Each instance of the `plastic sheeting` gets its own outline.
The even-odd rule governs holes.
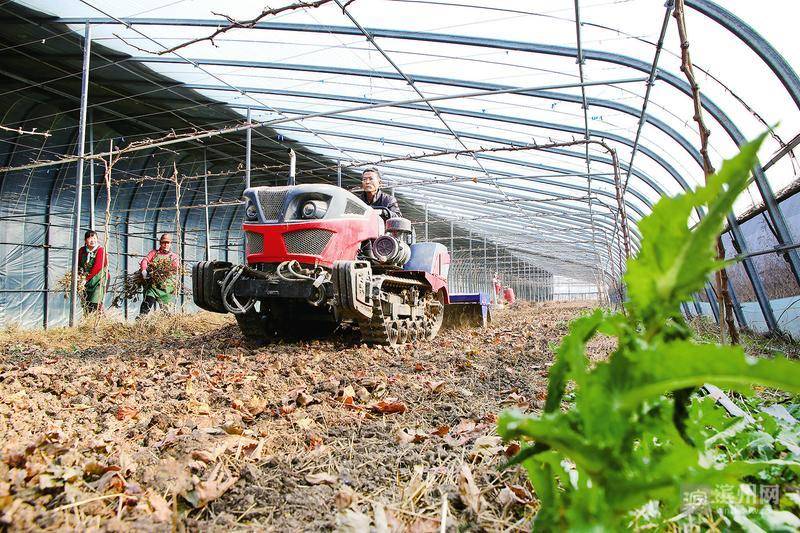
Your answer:
[[[317,9],[292,11],[181,50],[181,55],[149,53],[138,48],[158,47],[150,38],[169,46],[208,34],[225,22],[216,1],[194,1],[189,21],[183,3],[143,0],[134,9],[109,0],[74,3],[28,0],[18,3],[53,14],[55,20],[40,19],[39,28],[67,28],[66,35],[50,36],[20,61],[31,70],[51,68],[41,57],[64,58],[58,43],[69,40],[72,64],[63,71],[74,76],[80,67],[75,50],[86,20],[92,18],[94,40],[105,45],[104,58],[115,65],[144,65],[163,76],[157,96],[169,106],[129,108],[114,117],[114,129],[102,121],[96,126],[97,150],[111,138],[123,145],[144,135],[138,128],[170,106],[186,106],[193,113],[206,113],[206,126],[213,108],[227,110],[227,125],[251,109],[254,120],[270,120],[419,97],[454,95],[467,91],[569,84],[579,82],[575,1],[559,0],[536,6],[524,1],[456,3],[436,0],[358,1],[348,4],[349,17],[334,2]],[[608,282],[619,246],[615,191],[609,154],[593,145],[587,152],[580,146],[546,150],[403,158],[443,150],[497,148],[582,138],[586,119],[591,137],[603,139],[617,151],[624,175],[628,170],[647,84],[639,82],[437,101],[435,114],[425,103],[395,105],[290,121],[253,134],[262,163],[277,168],[286,162],[273,154],[292,142],[308,151],[302,162],[330,180],[337,160],[353,166],[389,159],[383,166],[387,181],[420,228],[422,207],[430,216],[431,239],[446,240],[448,227],[436,221],[454,221],[462,250],[466,232],[524,259],[524,264],[586,283]],[[735,152],[739,142],[780,121],[779,137],[769,137],[761,153],[765,162],[800,131],[800,88],[792,66],[799,60],[788,26],[800,7],[779,0],[715,2],[686,0],[691,50],[704,95],[714,165]],[[63,324],[65,303],[61,295],[43,296],[68,265],[75,165],[6,173],[0,186],[1,320],[37,324]],[[702,182],[692,107],[680,68],[680,50],[674,21],[670,21],[625,197],[635,247],[638,236],[636,225],[661,194],[673,194]],[[182,146],[173,151],[143,151],[124,159],[114,170],[109,247],[114,275],[131,270],[161,232],[175,229],[175,188],[167,179],[142,179],[169,175],[174,162],[182,175],[196,176],[203,166],[199,149]],[[596,81],[648,76],[666,9],[662,2],[632,0],[624,2],[579,2],[585,80]],[[8,110],[1,123],[55,132],[48,140],[4,134],[2,155],[9,165],[75,153],[75,125],[64,112],[73,110],[74,102],[55,107],[30,99],[24,82],[4,92]],[[182,183],[180,226],[185,232],[185,256],[188,263],[204,255],[204,226],[197,178]],[[239,155],[228,160],[219,153],[208,156],[210,169],[230,172],[209,178],[209,200],[224,203],[236,202],[242,187],[242,172],[232,171],[242,159],[241,138],[213,141],[233,144]],[[221,205],[211,209],[212,257],[241,257],[238,205]],[[779,285],[787,266],[776,254],[753,257],[754,268],[774,302],[798,291],[793,273],[787,286]],[[100,86],[134,88],[138,96],[154,91],[150,76],[134,72],[110,80],[104,64],[91,72],[93,94]],[[773,247],[778,241],[760,215],[742,230],[749,251]],[[786,156],[766,171],[765,182],[777,191],[798,176],[795,160]],[[263,2],[239,2],[224,6],[229,17],[248,18],[263,10]],[[781,211],[792,233],[784,242],[798,237],[797,204],[787,201]],[[763,200],[754,183],[734,208],[739,214]],[[206,98],[203,103],[164,88],[168,78]],[[273,169],[262,173],[254,183],[277,183],[284,175]],[[752,301],[753,286],[745,273],[740,285],[742,302]],[[104,204],[102,186],[98,186],[98,228]],[[366,40],[358,26],[366,27],[377,46]],[[127,26],[108,16],[126,18]]]

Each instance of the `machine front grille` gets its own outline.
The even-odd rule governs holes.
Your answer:
[[[253,254],[261,254],[264,250],[263,235],[259,233],[247,231],[246,234],[246,242],[247,248],[246,252],[248,255]]]
[[[357,203],[351,200],[348,200],[345,207],[344,214],[352,214],[363,215],[365,211],[364,212],[364,208]]]
[[[278,220],[282,213],[283,204],[288,191],[288,187],[272,187],[258,190],[258,200],[266,220]]]
[[[300,230],[283,234],[284,243],[288,253],[293,254],[321,255],[333,235],[333,232],[325,229],[312,229],[308,230]]]

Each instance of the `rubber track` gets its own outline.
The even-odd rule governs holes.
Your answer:
[[[389,328],[394,322],[410,324],[412,323],[411,319],[405,319],[394,321],[388,320],[384,317],[381,302],[378,300],[373,299],[373,312],[372,317],[368,320],[358,320],[358,324],[361,334],[363,342],[370,344],[387,345],[391,345],[389,335]],[[410,286],[426,286],[425,284],[416,280],[386,276],[383,285],[394,285],[403,288]]]

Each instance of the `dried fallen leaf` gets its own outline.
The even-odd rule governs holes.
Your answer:
[[[296,397],[295,401],[297,405],[303,407],[308,405],[319,401],[313,396],[309,394],[304,391],[300,391]]]
[[[352,404],[356,394],[354,389],[350,384],[342,389],[341,394],[341,401],[347,403],[348,401]]]
[[[521,503],[527,504],[533,502],[533,497],[525,486],[506,484],[506,488],[510,490]]]
[[[405,532],[407,527],[403,521],[399,512],[390,509],[385,511],[387,522],[388,530],[393,533],[401,532]]]
[[[47,474],[41,474],[38,479],[38,488],[43,491],[56,488],[63,486],[63,481],[55,476]]]
[[[206,450],[195,450],[190,453],[192,458],[203,462],[207,464],[212,463],[215,459],[212,453]]]
[[[246,405],[247,409],[252,416],[256,416],[262,413],[266,410],[267,400],[264,398],[255,395],[250,398]]]
[[[312,485],[327,484],[334,484],[338,481],[338,477],[327,473],[323,473],[309,474],[305,476],[306,481]]]
[[[132,476],[137,470],[139,465],[129,454],[124,451],[120,451],[118,457],[118,461],[122,475],[126,477]]]
[[[151,493],[148,497],[148,502],[153,510],[153,516],[156,522],[169,522],[172,515],[172,510],[166,500],[162,496],[157,493]]]
[[[427,439],[429,435],[425,433],[418,430],[410,429],[400,429],[397,433],[397,442],[401,443],[418,443],[422,442]]]
[[[173,444],[177,441],[178,434],[178,430],[175,428],[170,428],[167,433],[161,441],[153,446],[158,449],[160,448],[169,446]]]
[[[505,448],[502,444],[502,439],[498,436],[486,435],[488,436],[482,436],[475,440],[473,447],[470,453],[470,459],[473,459],[479,456],[484,457],[489,457],[504,452]]]
[[[209,475],[207,480],[196,483],[193,490],[185,496],[185,499],[191,503],[194,507],[202,507],[221,496],[235,484],[239,478],[234,476],[228,476],[227,480],[223,481],[226,473],[221,470],[221,464],[218,464]]]
[[[445,425],[446,426],[441,426],[434,430],[431,434],[437,436],[442,437],[448,434],[449,430],[450,432],[450,427]]]
[[[401,497],[402,501],[409,501],[414,502],[420,498],[425,492],[428,486],[424,479],[424,470],[423,465],[419,464],[414,466],[413,472],[411,477],[402,490]]]
[[[481,417],[481,421],[485,424],[493,425],[497,423],[497,415],[494,413],[487,413]]]
[[[405,531],[408,533],[438,533],[440,530],[440,520],[437,518],[420,516],[415,518]]]
[[[370,531],[370,517],[362,513],[349,509],[347,509],[337,515],[337,531],[340,533],[362,533]]]
[[[519,452],[521,448],[519,444],[515,443],[510,443],[504,452],[507,457],[511,457],[515,455]]]
[[[513,391],[508,397],[501,401],[501,404],[509,405],[513,405],[520,409],[524,410],[530,407],[530,402],[523,396]]]
[[[511,490],[505,487],[500,490],[496,499],[497,503],[504,507],[514,504],[521,503]]]
[[[191,400],[188,405],[190,411],[197,414],[206,415],[210,413],[210,407],[207,403]]]
[[[384,506],[382,504],[375,502],[373,505],[373,510],[375,529],[374,527],[376,533],[389,533],[389,527],[387,518]]]
[[[452,429],[452,433],[457,434],[462,434],[471,432],[476,429],[476,421],[469,419],[461,419],[457,425]]]
[[[445,383],[445,381],[441,380],[443,381],[430,381],[426,382],[426,385],[432,392],[437,393],[441,392],[443,390]]]
[[[384,414],[400,413],[404,413],[407,409],[405,404],[401,402],[397,401],[380,401],[369,406],[372,411]]]
[[[308,437],[308,441],[306,447],[307,450],[313,450],[323,445],[323,440],[320,436],[312,434]]]
[[[340,490],[338,491],[334,498],[335,506],[336,504],[337,509],[342,510],[348,508],[352,504],[355,497],[355,493],[352,488],[345,486]]]
[[[265,443],[264,439],[259,439],[256,441],[251,441],[243,445],[241,449],[244,456],[254,461],[258,461],[262,458],[263,450]]]
[[[459,492],[462,502],[476,515],[480,512],[481,506],[481,494],[474,480],[474,477],[468,464],[463,464],[459,472],[458,480]]]
[[[109,470],[108,466],[104,464],[94,461],[90,461],[84,465],[84,473],[89,476],[99,476],[103,474]]]
[[[298,428],[306,430],[311,428],[311,427],[314,423],[313,419],[306,417],[300,419],[296,421],[296,424]]]
[[[121,405],[116,409],[116,418],[121,421],[130,418],[134,418],[138,415],[139,411],[135,408]]]
[[[364,402],[368,401],[369,400],[371,396],[369,392],[365,387],[361,386],[356,390],[356,395],[359,401]]]

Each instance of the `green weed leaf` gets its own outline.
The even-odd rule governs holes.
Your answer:
[[[724,162],[719,172],[708,179],[707,185],[673,198],[664,198],[657,203],[651,215],[642,220],[639,227],[643,239],[641,250],[636,258],[629,260],[625,279],[630,300],[629,306],[635,315],[640,318],[648,330],[659,325],[652,322],[676,313],[678,304],[691,298],[692,293],[701,290],[709,274],[722,265],[715,259],[715,243],[736,198],[746,187],[750,173],[757,161],[757,152],[767,133],[743,146],[740,153],[732,159]],[[687,223],[693,208],[708,204],[708,213],[692,231]]]
[[[505,440],[521,440],[521,452],[508,464],[523,464],[542,504],[533,527],[538,530],[613,531],[630,528],[634,511],[654,502],[665,528],[666,520],[680,511],[684,485],[737,484],[746,479],[771,480],[783,475],[796,480],[800,470],[795,450],[797,430],[760,418],[732,419],[710,400],[700,400],[692,393],[706,382],[750,394],[753,384],[800,393],[800,364],[783,358],[749,359],[740,348],[695,343],[680,311],[680,304],[705,285],[710,275],[723,264],[717,260],[715,243],[737,196],[745,189],[764,135],[748,144],[702,187],[673,198],[662,198],[639,226],[643,239],[640,254],[628,262],[625,278],[628,296],[627,315],[599,310],[573,321],[557,352],[549,374],[548,393],[542,416],[507,411],[499,417],[498,432]],[[607,361],[591,365],[586,354],[587,343],[598,333],[616,338],[617,348]],[[734,520],[740,525],[793,522],[787,515],[765,513],[756,517],[737,509]],[[690,228],[690,215],[702,207],[708,208],[704,218]],[[571,382],[574,387],[574,402],[562,405]]]

